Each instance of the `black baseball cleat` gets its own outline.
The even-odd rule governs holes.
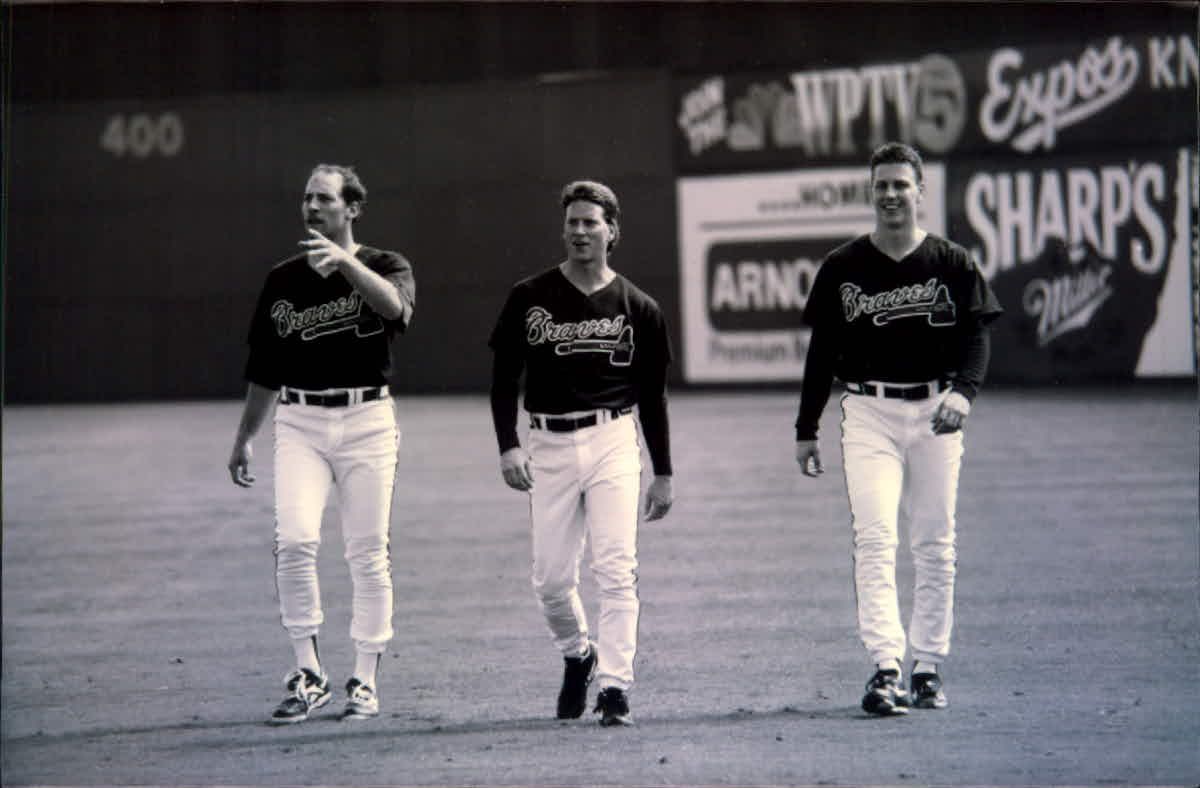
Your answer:
[[[634,724],[630,710],[627,697],[624,691],[615,687],[610,687],[602,690],[597,699],[597,703],[594,711],[601,714],[600,726],[630,726]]]
[[[912,674],[912,705],[917,708],[924,709],[943,709],[947,707],[948,702],[942,688],[942,682],[940,676],[936,673],[922,673]]]
[[[285,683],[288,695],[276,708],[268,722],[273,725],[293,724],[307,720],[312,712],[328,703],[332,696],[328,678],[307,668],[298,668],[285,676]]]
[[[594,676],[597,660],[595,643],[588,642],[588,653],[581,657],[564,657],[564,672],[562,684],[557,702],[557,719],[577,719],[584,713],[587,703],[587,690]]]
[[[862,705],[863,710],[869,713],[881,716],[903,715],[908,713],[909,699],[898,670],[878,670],[867,683]]]

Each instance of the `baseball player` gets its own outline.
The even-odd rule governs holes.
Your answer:
[[[619,206],[614,192],[602,183],[580,181],[567,184],[561,194],[566,261],[514,285],[488,343],[495,353],[490,405],[500,452],[500,470],[508,486],[531,495],[533,586],[553,639],[566,663],[556,709],[558,719],[580,718],[586,708],[588,684],[597,676],[600,689],[595,710],[604,726],[632,724],[627,693],[633,684],[639,609],[635,573],[641,466],[639,437],[632,414],[636,407],[654,473],[643,508],[647,521],[662,518],[672,506],[673,495],[665,380],[671,355],[664,316],[654,300],[609,266],[609,256],[619,239]],[[585,540],[590,540],[592,564],[600,599],[598,636],[592,640],[577,587]],[[520,445],[517,429],[519,378],[526,373],[524,404],[530,423],[528,451]]]
[[[353,168],[322,164],[313,169],[306,185],[301,208],[307,234],[299,244],[305,251],[275,266],[268,275],[252,317],[246,373],[248,388],[242,417],[228,465],[233,482],[250,487],[251,442],[276,400],[274,419],[276,577],[282,623],[291,639],[296,666],[285,678],[286,696],[268,720],[275,725],[302,722],[331,699],[330,681],[320,661],[317,637],[323,618],[316,570],[322,515],[331,488],[338,487],[342,533],[353,586],[351,635],[357,655],[342,719],[365,719],[378,715],[377,674],[381,655],[392,636],[393,594],[389,553],[389,525],[399,434],[386,381],[390,366],[389,339],[406,329],[414,311],[415,287],[411,265],[402,255],[356,243],[353,228],[365,205],[366,190]]]
[[[869,162],[876,224],[874,230],[835,249],[822,261],[803,315],[812,330],[796,427],[796,458],[806,476],[815,477],[824,472],[817,438],[819,418],[828,400],[834,376],[844,382],[842,433],[844,468],[853,528],[855,583],[859,634],[876,667],[861,704],[866,712],[881,715],[908,713],[908,706],[943,709],[947,704],[939,669],[950,648],[956,563],[955,512],[965,418],[984,378],[991,350],[987,325],[1003,311],[966,249],[918,227],[917,212],[923,193],[922,162],[915,150],[897,142],[876,148]],[[895,574],[899,511],[906,512],[916,575],[908,642],[900,619]],[[907,689],[901,667],[909,645],[915,662]]]

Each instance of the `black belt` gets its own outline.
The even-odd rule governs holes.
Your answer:
[[[616,419],[633,411],[631,407],[616,409],[604,409],[578,417],[545,416],[531,413],[531,426],[536,429],[542,429],[552,432],[570,432]]]
[[[851,393],[872,396],[881,396],[885,398],[906,400],[910,401],[926,399],[949,388],[950,384],[945,381],[913,385],[896,385],[864,383],[848,381],[845,385],[846,390]]]
[[[311,392],[292,389],[285,387],[281,389],[280,401],[286,404],[292,403],[328,407],[343,407],[353,404],[377,400],[387,396],[388,390],[386,386],[371,388],[351,389],[328,392]]]

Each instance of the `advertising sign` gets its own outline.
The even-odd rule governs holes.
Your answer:
[[[1047,152],[1149,144],[1195,144],[1197,125],[1198,52],[1194,31],[1116,36],[1101,40],[1030,46],[1002,40],[994,49],[955,53],[931,52],[911,60],[885,60],[858,66],[851,61],[828,68],[729,73],[680,78],[675,83],[675,151],[678,172],[690,174],[797,168],[863,161],[874,147],[890,139],[911,144],[928,157],[991,154],[1022,156]]]
[[[830,250],[875,226],[867,167],[862,165],[849,168],[818,169],[766,174],[683,178],[678,181],[681,301],[684,342],[684,375],[687,382],[790,381],[802,379],[810,332],[803,326],[801,318],[819,263]],[[942,164],[927,162],[924,170],[926,193],[919,212],[919,222],[933,233],[945,232],[945,172]]]
[[[949,204],[953,238],[971,251],[1007,312],[993,327],[992,376],[1001,380],[1058,381],[1194,374],[1191,308],[1191,193],[1195,175],[1187,149],[1121,151],[1103,156],[1041,158],[1035,166],[994,165],[978,162],[957,163],[950,168],[950,181],[963,184]]]

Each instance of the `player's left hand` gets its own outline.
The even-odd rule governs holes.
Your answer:
[[[309,238],[298,243],[307,250],[309,265],[323,277],[327,277],[335,271],[339,270],[343,264],[354,261],[353,255],[315,229],[308,228]]]
[[[672,477],[668,475],[655,475],[647,491],[644,510],[646,522],[660,519],[668,513],[674,500]]]
[[[933,434],[948,434],[961,430],[970,409],[970,402],[961,394],[955,391],[951,391],[946,396],[935,412],[931,420]]]

